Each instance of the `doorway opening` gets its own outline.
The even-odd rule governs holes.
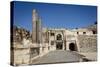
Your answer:
[[[57,42],[56,47],[57,50],[61,50],[63,47],[63,43],[61,42]]]
[[[70,43],[69,46],[69,50],[72,51],[77,51],[77,47],[75,43]]]

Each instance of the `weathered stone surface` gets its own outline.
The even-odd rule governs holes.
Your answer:
[[[18,49],[14,49],[14,63],[15,65],[24,64],[28,64],[30,60],[30,56],[29,53],[30,55],[29,49],[24,48],[26,49],[23,48],[20,48]]]
[[[58,51],[52,51],[41,57],[35,60],[34,59],[32,64],[38,64],[51,63],[56,63],[65,62],[63,63],[67,62],[65,63],[74,62],[80,62],[80,59],[82,59],[82,56],[75,52],[66,51],[60,50],[56,50]]]
[[[79,35],[78,37],[80,48],[80,52],[97,52],[97,35]]]

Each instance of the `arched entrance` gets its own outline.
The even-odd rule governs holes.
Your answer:
[[[70,43],[69,46],[69,50],[72,51],[77,51],[77,47],[75,43]]]
[[[62,40],[62,35],[60,34],[58,34],[56,39],[58,40]]]
[[[63,49],[63,45],[62,36],[61,34],[57,34],[56,39],[56,49],[59,50]]]

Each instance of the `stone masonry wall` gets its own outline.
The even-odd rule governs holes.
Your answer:
[[[26,64],[30,64],[31,63],[31,59],[39,55],[39,48],[38,47],[34,47],[32,44],[31,38],[32,40],[30,32],[25,29],[21,28],[19,28],[16,26],[15,25],[12,33],[14,34],[12,34],[11,47],[11,65],[17,65]]]
[[[14,49],[14,64],[18,65],[23,64],[29,64],[30,63],[30,59],[29,50],[28,48],[20,48],[18,49]]]
[[[97,35],[79,35],[78,38],[79,43],[80,47],[80,52],[96,52],[97,50]]]

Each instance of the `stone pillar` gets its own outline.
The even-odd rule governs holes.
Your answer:
[[[38,15],[36,11],[37,10],[33,10],[32,21],[32,28],[33,26],[32,31],[32,42],[35,43],[39,43],[40,44],[42,40],[42,32],[41,19],[39,19]]]
[[[66,50],[69,50],[69,43],[71,43],[67,41],[66,44]]]
[[[42,43],[41,45],[42,41],[42,32],[41,19],[39,18],[37,13],[35,9],[34,9],[32,13],[33,13],[32,16],[32,42],[35,46],[39,48],[39,54],[41,54],[42,48]]]
[[[62,34],[63,44],[63,51],[65,48],[64,37],[65,37],[63,32],[62,30]]]
[[[42,44],[42,28],[41,23],[41,19],[38,18],[38,22],[37,26],[38,24],[37,35],[38,39],[37,37],[37,42],[39,45],[40,49],[39,53],[40,51],[40,55],[41,55],[43,51],[41,50],[43,49]]]
[[[42,30],[41,19],[39,19],[38,26],[39,26],[38,35],[39,35],[38,39],[38,43],[42,43]]]
[[[79,44],[78,35],[76,37],[76,41],[77,51],[80,52],[80,48]]]
[[[37,24],[37,14],[35,8],[32,13],[33,13],[32,16],[32,42],[35,43],[37,42],[37,30],[36,32],[37,28],[36,30],[37,26],[36,28]]]
[[[63,50],[65,50],[65,45],[63,40]]]

